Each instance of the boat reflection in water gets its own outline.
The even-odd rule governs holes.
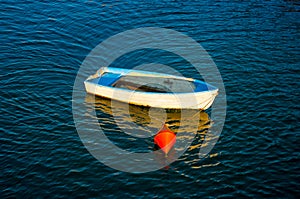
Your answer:
[[[156,161],[170,162],[170,163],[179,158],[185,150],[190,151],[197,149],[197,153],[211,124],[210,118],[206,112],[198,110],[182,110],[154,108],[131,105],[121,102],[88,94],[85,99],[86,105],[90,111],[88,113],[90,117],[96,117],[99,123],[101,128],[112,143],[113,142],[116,146],[128,151],[138,153],[145,153],[154,152]],[[154,144],[154,137],[161,129],[165,125],[176,134],[176,142],[170,151],[166,154]],[[96,116],[94,114],[93,110],[95,108]]]

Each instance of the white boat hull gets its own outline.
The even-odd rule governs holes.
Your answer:
[[[218,93],[218,89],[200,92],[166,93],[147,92],[143,92],[125,89],[121,88],[117,88],[110,86],[105,86],[94,83],[93,82],[85,81],[85,86],[87,93],[107,98],[109,98],[123,102],[136,105],[154,107],[172,109],[199,109],[204,110],[210,107]],[[88,79],[95,78],[95,75],[88,77]],[[147,74],[151,75],[148,71]]]

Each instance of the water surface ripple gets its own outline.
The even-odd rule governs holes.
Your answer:
[[[29,0],[17,2],[12,0],[3,0],[1,4],[0,51],[1,69],[0,76],[1,94],[0,139],[1,147],[0,198],[65,197],[128,197],[167,198],[264,197],[299,198],[300,172],[299,149],[300,45],[300,5],[298,1],[205,1],[154,1],[150,2],[124,1],[35,1]],[[86,55],[100,42],[113,35],[126,30],[141,27],[159,27],[170,28],[186,34],[200,43],[212,57],[219,69],[225,84],[228,102],[226,123],[218,143],[206,159],[199,160],[198,151],[205,134],[213,123],[209,119],[210,110],[207,110],[207,119],[199,118],[199,130],[192,145],[179,159],[167,168],[144,174],[131,174],[114,170],[97,161],[84,147],[75,129],[72,114],[72,89],[77,72]],[[163,56],[158,52],[141,51],[119,58],[112,65],[130,68],[145,62],[154,61],[170,65],[187,77],[199,78],[193,69],[183,60],[168,55]],[[108,132],[111,140],[129,150],[152,150],[151,141],[143,140],[140,145],[122,135],[109,115],[109,103],[102,98],[94,104],[85,101],[87,107],[96,105],[98,120]],[[171,127],[176,130],[177,120],[171,117],[168,121]],[[141,115],[135,115],[139,122],[148,122]],[[123,126],[129,128],[124,120]]]

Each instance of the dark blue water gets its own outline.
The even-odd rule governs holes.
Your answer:
[[[121,1],[110,2],[86,1],[23,1],[3,0],[0,7],[1,13],[0,19],[1,107],[0,197],[4,198],[63,197],[143,197],[150,198],[251,197],[264,197],[299,198],[300,172],[299,122],[300,116],[299,94],[300,82],[300,5],[298,1],[158,1],[151,2]],[[207,158],[203,160],[198,160],[199,142],[195,142],[181,157],[167,168],[143,174],[134,174],[118,171],[104,165],[97,160],[86,150],[77,133],[72,116],[72,91],[77,72],[84,59],[94,47],[109,37],[126,30],[142,27],[160,27],[169,28],[183,33],[199,42],[209,53],[218,67],[223,78],[227,96],[227,116],[225,125],[218,142]],[[109,102],[99,98],[95,105],[99,121],[110,133],[110,139],[120,142],[117,132],[110,120]],[[145,58],[142,53],[137,56],[129,56],[117,61],[130,68]],[[211,124],[208,118],[200,119],[200,128],[197,137],[198,141],[202,139]],[[173,66],[187,76],[193,77],[194,73],[179,66],[187,64],[183,59]],[[171,115],[168,122],[176,130],[176,119]],[[95,106],[86,101],[86,107]],[[142,110],[137,109],[134,113],[138,115]]]

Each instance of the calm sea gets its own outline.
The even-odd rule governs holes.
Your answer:
[[[26,0],[22,1],[2,0],[0,8],[0,58],[1,62],[0,85],[1,89],[0,144],[0,198],[76,198],[106,198],[110,197],[123,198],[143,197],[148,198],[209,198],[238,197],[260,198],[265,197],[300,198],[300,146],[299,132],[300,107],[299,103],[300,91],[300,2],[295,0],[245,1],[104,1],[38,1]],[[75,128],[72,111],[72,95],[74,82],[81,64],[90,51],[101,42],[113,35],[131,29],[141,27],[160,27],[172,29],[183,33],[197,41],[205,48],[216,64],[223,78],[227,97],[227,115],[225,125],[217,143],[206,159],[199,159],[198,154],[200,145],[211,126],[219,121],[210,121],[210,109],[199,117],[199,127],[195,140],[186,152],[176,161],[165,168],[147,173],[135,174],[118,171],[106,166],[93,157],[84,146]],[[87,109],[95,107],[98,120],[108,137],[117,145],[127,150],[153,151],[151,140],[134,140],[117,128],[112,116],[110,100],[97,98],[95,103],[90,102],[90,95],[83,102]],[[186,61],[180,59],[166,60],[162,52],[152,52],[140,51],[117,59],[112,65],[128,68],[144,63],[158,62],[172,65],[176,70],[189,77],[195,77],[194,71],[189,68]],[[142,127],[150,123],[148,116],[149,110],[138,107],[131,107],[131,119]],[[177,112],[170,112],[167,119],[169,125],[175,132],[179,122]],[[130,129],[130,125],[120,110],[119,116],[123,119],[124,128]]]

